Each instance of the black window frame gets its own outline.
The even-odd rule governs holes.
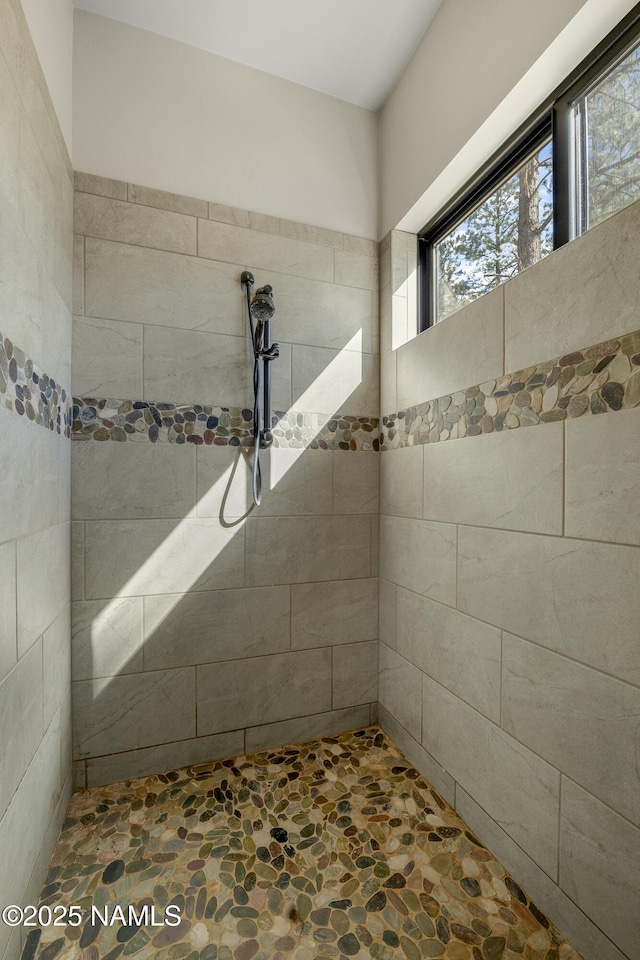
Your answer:
[[[550,139],[552,146],[553,186],[553,249],[556,250],[584,232],[583,226],[580,222],[581,210],[576,202],[579,160],[575,148],[576,139],[574,105],[640,41],[640,2],[623,19],[492,156],[476,173],[418,233],[418,334],[435,325],[437,288],[436,246],[449,232],[469,215],[521,166],[537,149]]]

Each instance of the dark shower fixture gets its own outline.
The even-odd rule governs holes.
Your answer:
[[[258,289],[252,298],[251,291],[255,281],[250,271],[243,271],[240,279],[246,290],[247,308],[254,358],[253,384],[254,390],[253,421],[254,449],[252,476],[252,492],[254,505],[259,506],[262,500],[262,477],[260,463],[260,449],[273,445],[273,436],[271,428],[271,362],[279,356],[279,343],[272,343],[271,334],[271,320],[275,312],[275,306],[271,285],[266,285]],[[263,407],[263,427],[260,426],[261,406],[261,392]]]

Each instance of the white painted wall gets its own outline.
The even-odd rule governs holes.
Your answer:
[[[72,136],[72,58],[73,36],[73,7],[72,0],[22,0],[23,9],[68,150],[71,152]]]
[[[74,38],[73,165],[77,170],[133,182],[371,238],[377,237],[378,114],[188,45],[114,20],[76,9]]]
[[[395,226],[415,233],[537,107],[634,5],[634,0],[535,0],[454,0],[443,1],[404,73],[381,111],[380,161],[381,165],[380,236]]]

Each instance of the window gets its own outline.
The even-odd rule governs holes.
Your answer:
[[[551,251],[640,198],[640,3],[617,29],[612,33],[465,189],[419,235],[420,330],[435,324],[545,257]]]

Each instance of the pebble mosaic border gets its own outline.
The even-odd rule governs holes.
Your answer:
[[[41,371],[39,367],[6,337],[0,333],[0,395],[4,395],[4,404],[7,409],[11,410],[44,428],[67,438],[71,437],[71,407],[69,395],[53,378]]]
[[[253,443],[253,412],[247,408],[198,405],[176,405],[172,403],[73,397],[73,440],[165,443],[251,447]],[[377,450],[379,446],[379,419],[374,417],[334,416],[293,411],[275,412],[272,421],[275,447],[337,450]]]
[[[377,726],[352,732],[84,791],[73,796],[39,901],[49,907],[78,905],[84,916],[80,926],[34,928],[28,935],[22,960],[127,960],[349,960],[424,960],[581,960],[577,953],[494,857]],[[159,916],[168,904],[179,906],[183,918],[179,926],[154,927],[141,923],[107,926],[91,923],[91,906],[111,916],[116,905],[137,910],[155,905]]]
[[[445,396],[413,406],[382,418],[380,449],[384,450],[474,436],[504,430],[579,417],[588,412],[598,414],[640,406],[640,330],[630,334],[604,342]]]

